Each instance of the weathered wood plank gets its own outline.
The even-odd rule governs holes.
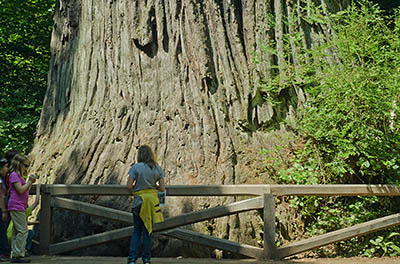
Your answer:
[[[166,219],[165,222],[156,224],[154,228],[154,232],[158,232],[176,227],[232,214],[256,209],[263,208],[263,197],[258,197],[226,205],[186,214]],[[127,223],[131,223],[132,222],[130,213],[104,207],[81,202],[63,198],[53,198],[53,206],[97,216],[104,217],[109,219]],[[120,230],[126,230],[124,229],[117,230],[95,235],[50,245],[50,254],[57,254],[77,249],[95,245],[118,239],[132,235],[129,232],[121,235]]]
[[[132,213],[123,211],[102,206],[96,205],[91,204],[79,201],[63,198],[56,198],[56,197],[52,199],[52,206],[57,208],[61,208],[90,215],[97,216],[124,223],[131,224],[133,223]]]
[[[171,237],[191,242],[197,244],[209,247],[223,250],[246,256],[253,258],[261,259],[263,256],[263,249],[252,246],[218,238],[192,231],[179,228],[168,231],[161,232],[161,234]]]
[[[270,185],[271,193],[276,196],[296,195],[301,196],[305,195],[326,196],[331,196],[335,195],[342,196],[400,196],[400,187],[395,185],[376,185],[356,184],[352,185],[340,184],[330,185]]]
[[[264,259],[274,259],[276,256],[275,233],[275,204],[274,197],[270,194],[264,194],[264,209],[263,213],[264,223]]]
[[[75,250],[108,242],[125,238],[131,236],[133,230],[133,226],[123,228],[119,229],[102,233],[71,240],[50,245],[50,249],[49,252],[51,255],[55,255]]]
[[[264,193],[269,193],[269,185],[173,185],[166,187],[168,196],[256,196],[261,195]],[[42,187],[54,196],[65,195],[132,195],[132,193],[127,189],[125,185],[92,185],[70,184],[69,185],[63,184],[54,184],[52,185],[46,185]]]
[[[263,204],[262,198],[260,197],[241,201],[226,205],[195,212],[184,214],[174,217],[168,218],[163,222],[155,225],[155,232],[169,229],[210,219],[247,211],[262,208]],[[53,198],[52,206],[83,213],[95,216],[103,217],[108,219],[130,224],[132,223],[132,217],[131,213],[105,207],[82,202],[64,198]]]
[[[393,226],[400,224],[400,213],[392,215],[370,221],[350,227],[335,231],[327,233],[322,235],[294,243],[277,249],[277,254],[278,258],[283,258],[319,247],[329,244],[349,239],[353,237],[362,235],[377,231]]]
[[[51,235],[52,225],[52,212],[50,204],[51,202],[51,198],[50,194],[46,193],[42,193],[41,196],[41,200],[40,221],[40,254],[44,255],[48,255],[49,253],[49,249],[51,241],[52,233]]]
[[[52,196],[71,195],[109,195],[111,196],[116,195],[121,196],[125,195],[127,196],[132,195],[132,192],[127,189],[125,185],[121,185],[111,184],[107,185],[73,184],[52,184],[50,185],[48,184],[41,187],[45,190],[45,191],[51,193]]]
[[[241,185],[190,185],[192,186],[184,185],[175,185],[167,186],[167,195],[170,196],[234,196],[257,196],[262,195],[265,193],[270,193],[269,185],[255,185],[243,184]]]
[[[190,213],[188,213],[173,217],[165,219],[165,221],[154,225],[154,231],[158,232],[174,228],[185,225],[207,220],[215,218],[229,215],[252,210],[257,209],[263,208],[264,204],[263,201],[263,197],[254,198],[245,200],[225,205]]]
[[[331,195],[346,196],[400,196],[400,187],[395,185],[369,185],[363,184],[351,185],[339,184],[335,185],[330,185],[175,185],[167,186],[167,195],[170,196],[258,196],[267,193],[271,193],[276,196],[291,195],[298,195],[333,196]],[[124,185],[73,185],[55,184],[42,186],[45,191],[50,193],[54,196],[61,195],[132,195]]]

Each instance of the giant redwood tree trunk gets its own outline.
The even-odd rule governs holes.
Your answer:
[[[256,170],[263,165],[258,154],[261,148],[270,148],[277,139],[271,133],[262,133],[258,130],[277,130],[284,134],[284,127],[279,127],[279,122],[287,118],[306,100],[301,88],[292,87],[280,96],[281,105],[274,107],[263,98],[255,100],[260,81],[275,74],[285,74],[285,64],[294,62],[283,56],[283,34],[289,30],[301,30],[304,34],[304,46],[312,47],[313,41],[324,29],[305,23],[302,18],[308,14],[298,6],[306,7],[313,1],[267,0],[205,0],[201,1],[181,0],[57,0],[51,46],[52,56],[48,81],[48,88],[32,154],[34,161],[33,170],[39,172],[41,183],[92,184],[125,184],[129,167],[135,161],[138,145],[147,144],[153,148],[160,164],[165,170],[168,184],[224,184],[265,183],[269,181]],[[215,222],[211,232],[220,237],[255,244],[262,229],[256,217],[250,216],[248,221],[236,215]],[[184,210],[217,205],[215,201],[203,199],[182,199],[170,204],[168,209],[172,215]],[[273,39],[278,47],[276,56],[263,52],[263,45]],[[288,12],[298,18],[297,27],[287,28],[283,21]],[[316,1],[329,11],[341,8],[335,0]],[[115,207],[127,207],[127,200],[122,198],[114,202]],[[276,23],[274,28],[269,24],[267,15],[272,16]],[[272,71],[273,65],[280,65],[281,72]],[[255,64],[254,54],[261,61]]]

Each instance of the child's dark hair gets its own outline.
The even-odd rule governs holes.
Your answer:
[[[16,154],[13,158],[11,162],[11,167],[10,165],[9,171],[11,172],[15,171],[16,172],[22,176],[24,176],[25,175],[21,175],[21,167],[24,166],[26,167],[27,165],[26,164],[30,165],[29,164],[29,159],[24,155],[20,154]]]
[[[12,159],[18,154],[21,154],[18,151],[14,150],[10,150],[5,153],[5,158],[7,159],[9,167],[11,166]]]
[[[2,169],[5,164],[8,164],[8,162],[6,158],[0,158],[0,169]]]
[[[138,156],[137,161],[140,162],[146,163],[149,167],[153,169],[155,168],[157,164],[154,158],[154,155],[150,147],[146,145],[142,145],[141,147],[140,145],[138,152]]]

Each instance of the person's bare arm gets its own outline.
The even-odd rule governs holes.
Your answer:
[[[18,193],[18,194],[22,194],[26,192],[26,191],[30,189],[30,188],[36,180],[34,177],[29,177],[29,178],[25,185],[22,185],[21,182],[17,182],[13,183],[14,188],[15,188]]]
[[[157,187],[158,191],[163,192],[165,192],[166,188],[165,187],[165,183],[164,178],[161,178],[159,181],[159,185]]]
[[[32,211],[36,208],[39,203],[40,194],[40,190],[41,184],[37,184],[36,187],[36,194],[34,203],[31,205]]]
[[[127,186],[128,190],[132,191],[132,190],[134,186],[136,181],[134,180],[132,179],[134,178],[128,177]],[[131,204],[133,200],[133,196],[129,196],[129,203]]]
[[[38,220],[34,221],[27,221],[27,224],[30,225],[36,225],[40,224],[40,221],[36,221]]]
[[[129,177],[128,176],[127,186],[128,190],[132,190],[135,184],[135,180],[133,178]]]

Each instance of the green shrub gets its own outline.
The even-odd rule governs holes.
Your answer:
[[[318,23],[323,28],[330,28],[331,34],[321,35],[321,41],[311,49],[297,48],[298,61],[300,65],[287,66],[285,70],[295,67],[297,75],[282,78],[282,74],[264,82],[263,89],[270,95],[277,94],[287,86],[302,87],[307,95],[307,101],[298,112],[297,120],[291,128],[298,137],[299,145],[295,148],[288,149],[290,160],[281,161],[282,168],[275,176],[275,181],[279,183],[299,184],[362,183],[366,184],[381,183],[399,183],[400,171],[400,36],[400,18],[398,9],[391,18],[382,12],[379,7],[366,0],[362,0],[343,11],[325,16],[318,7],[314,7],[308,20],[309,23]],[[370,220],[393,213],[400,207],[398,199],[370,197],[298,197],[291,200],[292,204],[302,215],[308,236],[324,233]],[[334,244],[337,253],[344,255],[400,255],[397,229]],[[290,52],[293,42],[289,43],[291,36],[286,35],[285,49],[286,54]],[[272,44],[266,50],[273,54],[277,53]],[[273,96],[265,99],[277,103]]]

